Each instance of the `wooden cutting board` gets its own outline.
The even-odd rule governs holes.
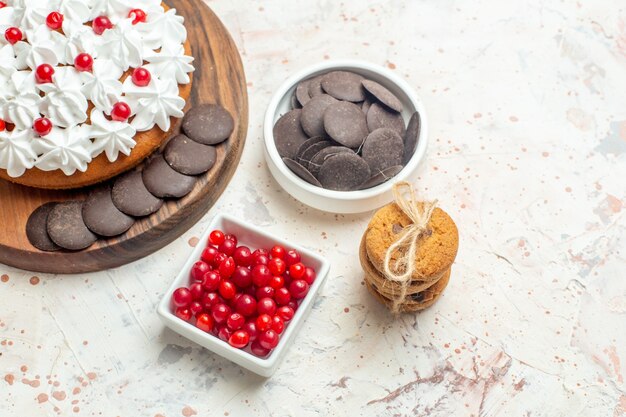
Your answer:
[[[147,256],[176,239],[198,221],[213,205],[225,189],[236,169],[245,144],[248,124],[248,107],[245,76],[239,53],[227,30],[208,6],[201,0],[167,0],[168,5],[184,16],[193,55],[195,69],[191,96],[188,100],[186,110],[200,103],[218,103],[230,111],[235,121],[235,129],[231,138],[217,147],[217,161],[212,170],[197,179],[195,187],[191,193],[182,199],[169,201],[155,214],[138,220],[128,232],[116,238],[100,240],[86,250],[75,252],[42,252],[32,246],[26,237],[25,226],[30,214],[44,202],[84,199],[89,190],[57,191],[35,189],[16,185],[0,180],[0,263],[32,271],[52,273],[79,273],[103,270],[119,266]],[[172,134],[180,132],[180,119]]]

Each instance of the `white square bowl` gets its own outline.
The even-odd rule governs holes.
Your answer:
[[[219,355],[261,376],[269,377],[274,373],[284,356],[295,335],[302,325],[311,308],[316,297],[327,277],[331,266],[328,261],[312,251],[279,238],[267,233],[253,225],[245,223],[229,215],[217,214],[210,224],[178,275],[165,294],[158,307],[157,311],[165,326]],[[214,335],[204,332],[193,325],[180,319],[173,314],[171,300],[173,292],[180,287],[188,287],[190,271],[194,263],[199,260],[202,252],[206,245],[210,232],[216,229],[236,235],[238,239],[238,245],[246,245],[252,250],[263,248],[269,249],[274,245],[278,244],[288,249],[294,249],[301,254],[302,262],[315,269],[317,276],[307,295],[301,302],[292,320],[288,322],[277,346],[267,358],[260,358],[243,350],[234,348]]]

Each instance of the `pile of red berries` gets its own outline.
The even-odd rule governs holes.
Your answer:
[[[269,250],[259,249],[253,251],[245,246],[238,246],[237,236],[217,230],[210,232],[208,245],[202,252],[201,259],[194,264],[190,272],[190,286],[176,289],[172,296],[175,316],[185,321],[192,322],[197,327],[220,338],[236,348],[243,349],[250,345],[250,352],[259,357],[265,357],[277,346],[281,335],[298,308],[300,301],[304,299],[316,278],[315,269],[303,265],[299,252],[276,245]]]

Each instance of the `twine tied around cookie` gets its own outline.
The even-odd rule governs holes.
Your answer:
[[[418,203],[414,187],[409,183],[404,181],[395,183],[392,190],[396,204],[413,223],[404,228],[399,238],[387,249],[384,262],[384,275],[386,279],[400,284],[402,291],[393,299],[392,313],[398,313],[407,295],[407,289],[412,279],[415,269],[416,256],[419,238],[427,231],[427,226],[437,205],[437,201]],[[392,256],[397,250],[401,256],[393,262]]]

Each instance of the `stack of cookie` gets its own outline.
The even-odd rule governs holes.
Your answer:
[[[447,213],[435,207],[423,233],[418,234],[413,272],[406,284],[389,279],[385,273],[385,259],[388,248],[401,237],[413,223],[412,221],[396,203],[392,203],[377,211],[371,221],[362,239],[360,249],[360,260],[365,273],[365,282],[368,289],[378,300],[395,312],[414,312],[428,308],[435,303],[449,282],[452,266],[458,250],[458,231],[454,222]],[[406,248],[401,248],[391,253],[391,263],[392,267],[398,259],[406,256]]]

